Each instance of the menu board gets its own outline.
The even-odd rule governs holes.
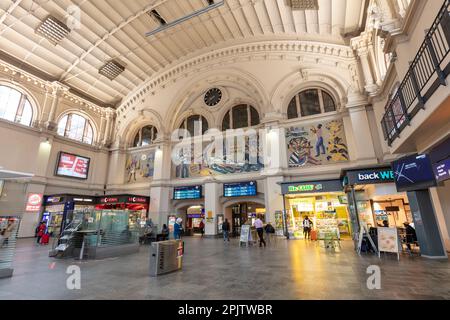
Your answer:
[[[397,233],[397,229],[395,228],[387,228],[379,227],[378,229],[377,227],[378,241],[378,248],[380,252],[385,252],[398,253],[399,251],[399,243]]]
[[[256,196],[257,194],[257,189],[256,185],[257,185],[256,181],[251,181],[249,182],[236,183],[228,184],[224,184],[223,189],[224,187],[224,196],[227,197],[251,196]]]
[[[435,176],[437,182],[442,182],[446,180],[450,179],[450,158],[448,158],[444,160],[437,163],[433,164],[433,168]]]
[[[173,198],[174,200],[193,199],[200,199],[202,196],[202,186],[196,186],[176,187],[174,189],[173,194]]]
[[[81,179],[87,179],[88,175],[90,162],[90,158],[80,156],[63,152],[60,152],[59,154],[57,166],[55,175],[67,177]]]

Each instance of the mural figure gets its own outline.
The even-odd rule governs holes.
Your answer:
[[[146,180],[153,177],[154,173],[155,150],[151,150],[153,151],[149,151],[131,154],[128,155],[125,168],[126,172],[126,179],[127,183],[142,181]]]
[[[315,156],[316,158],[320,156],[321,152],[319,151],[322,151],[322,154],[325,154],[325,148],[324,141],[322,133],[322,124],[319,124],[315,129],[314,126],[311,130],[316,136],[317,139],[315,147],[316,149],[316,154]]]
[[[319,123],[312,126],[308,129],[304,126],[287,128],[286,133],[288,153],[288,161],[289,167],[301,167],[309,165],[318,165],[349,160],[348,151],[343,130],[343,121],[333,120],[325,124]],[[312,153],[315,148],[315,154]]]
[[[128,178],[127,182],[130,183],[132,179],[135,181],[136,181],[136,171],[139,170],[140,166],[140,162],[135,154],[135,156],[130,155],[127,160],[126,165],[126,170]]]

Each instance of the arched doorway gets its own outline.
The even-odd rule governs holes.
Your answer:
[[[183,221],[182,223],[184,231],[184,236],[200,236],[201,234],[200,224],[203,219],[204,221],[204,205],[201,203],[190,203],[186,204],[181,204],[176,207],[176,217],[180,217]],[[171,224],[170,220],[168,224]]]
[[[235,237],[240,236],[240,230],[241,226],[247,223],[252,225],[258,215],[265,223],[265,215],[266,211],[265,206],[263,201],[255,200],[249,200],[247,201],[235,201],[226,203],[224,207],[224,214],[226,219],[230,222],[231,230],[231,235]]]

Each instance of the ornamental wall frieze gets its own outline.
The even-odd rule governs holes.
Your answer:
[[[142,101],[143,97],[149,94],[154,95],[157,88],[165,88],[179,79],[184,77],[188,77],[192,74],[211,68],[211,64],[216,64],[220,66],[235,63],[242,61],[263,60],[282,60],[304,62],[308,62],[320,64],[327,62],[331,65],[345,69],[355,58],[352,48],[345,46],[315,42],[299,41],[272,41],[268,42],[253,43],[225,48],[205,54],[181,63],[171,69],[166,71],[157,77],[150,80],[126,99],[118,109],[119,114],[125,111],[131,106]]]

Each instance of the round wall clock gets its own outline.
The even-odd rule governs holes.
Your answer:
[[[222,97],[222,93],[220,89],[216,88],[212,88],[205,93],[204,100],[205,104],[211,107],[216,105],[221,101]]]

